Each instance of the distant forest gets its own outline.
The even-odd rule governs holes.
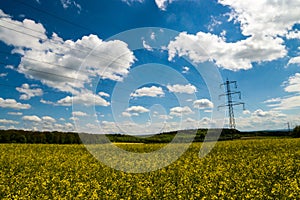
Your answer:
[[[58,131],[50,132],[27,131],[21,130],[0,130],[0,143],[28,143],[33,144],[37,143],[42,144],[81,144],[83,139],[85,143],[96,144],[101,143],[116,142],[139,143],[168,143],[172,141],[178,132],[178,131],[167,132],[151,136],[136,137],[128,135],[116,134],[106,134],[108,135],[96,134],[79,133],[71,132],[56,132]],[[300,126],[298,126],[292,131],[268,131],[246,132],[241,132],[237,130],[227,129],[223,129],[219,140],[245,139],[255,137],[300,137]],[[206,129],[198,129],[196,130],[186,130],[180,131],[179,130],[180,134],[177,138],[176,142],[183,142],[188,141],[196,133],[196,135],[193,140],[195,142],[202,142],[204,139],[208,130]],[[216,135],[221,129],[211,129],[212,132],[216,131]]]

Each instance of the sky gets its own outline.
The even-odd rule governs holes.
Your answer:
[[[242,1],[226,0],[113,0],[109,1],[103,0],[55,0],[51,1],[39,0],[2,0],[0,6],[0,129],[17,129],[47,131],[71,131],[95,133],[117,133],[137,135],[163,132],[173,130],[196,128],[228,127],[228,116],[226,97],[221,95],[227,90],[221,84],[227,80],[233,81],[230,87],[232,92],[241,92],[241,100],[238,93],[232,95],[234,103],[245,102],[245,110],[242,105],[234,106],[236,129],[246,131],[287,129],[289,123],[291,128],[300,124],[300,16],[299,12],[300,2],[296,0],[246,0]]]

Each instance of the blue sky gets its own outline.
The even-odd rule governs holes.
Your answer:
[[[218,86],[227,79],[237,81],[238,88],[233,90],[241,91],[243,99],[239,100],[235,95],[233,100],[245,102],[246,110],[239,106],[235,107],[236,127],[240,130],[286,129],[288,121],[292,126],[300,124],[300,16],[298,9],[300,2],[296,0],[272,2],[268,1],[198,0],[183,1],[177,0],[122,0],[100,1],[60,0],[49,1],[37,0],[1,1],[0,6],[0,129],[15,129],[74,131],[98,133],[116,133],[137,134],[154,133],[171,130],[194,128],[228,126],[227,109],[216,109],[226,101],[217,97],[225,91]]]

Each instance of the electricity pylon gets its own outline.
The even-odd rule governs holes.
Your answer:
[[[237,84],[236,81],[230,81],[227,79],[224,83],[220,85],[220,87],[225,86],[226,92],[223,94],[219,95],[219,97],[226,96],[227,96],[227,100],[226,104],[225,104],[218,106],[218,109],[222,107],[228,107],[229,113],[229,126],[231,129],[235,129],[236,127],[234,115],[234,112],[233,107],[237,105],[243,105],[243,109],[245,110],[245,103],[236,101],[233,101],[232,95],[237,94],[239,95],[239,99],[241,99],[241,92],[237,91],[232,91],[230,85],[230,84],[234,84],[235,88],[237,88]]]

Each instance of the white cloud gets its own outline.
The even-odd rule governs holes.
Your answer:
[[[168,5],[169,4],[173,2],[175,0],[154,0],[155,2],[155,3],[159,9],[165,11]],[[143,1],[145,0],[120,0],[123,2],[128,3],[126,4],[131,5],[136,2],[141,3],[145,2]]]
[[[69,8],[71,6],[75,6],[73,7],[77,8],[78,11],[76,12],[80,13],[81,9],[82,9],[80,4],[79,3],[75,3],[77,2],[73,0],[60,0],[63,7],[65,9]]]
[[[187,72],[191,69],[189,67],[185,66],[181,69],[183,69],[182,73],[189,73]]]
[[[19,92],[24,94],[21,94],[20,99],[24,100],[28,100],[32,98],[33,97],[38,96],[42,96],[43,94],[43,93],[42,89],[38,88],[29,88],[31,87],[27,84],[22,84],[22,86],[21,87],[17,87],[16,90]]]
[[[274,98],[270,99],[267,100],[263,102],[265,103],[273,103],[281,101],[281,98]]]
[[[41,122],[42,120],[42,119],[35,115],[31,115],[33,116],[24,116],[21,118],[25,121],[36,122]]]
[[[293,76],[289,77],[287,84],[287,85],[284,90],[287,92],[295,92],[300,93],[300,73],[297,73]]]
[[[3,124],[19,124],[19,122],[17,121],[4,119],[0,119],[0,123]]]
[[[295,64],[296,64],[300,65],[300,56],[296,56],[298,57],[294,57],[289,60],[288,65]]]
[[[191,118],[187,118],[186,120],[185,118],[185,122],[189,123],[197,121],[196,120]]]
[[[268,35],[271,36],[283,36],[296,24],[300,22],[299,10],[300,2],[297,0],[282,0],[278,1],[260,0],[246,0],[242,1],[228,0],[219,0],[217,1],[223,5],[228,6],[232,8],[231,19],[238,21],[241,25],[242,34],[246,36]]]
[[[197,90],[195,86],[190,84],[184,85],[177,84],[173,85],[167,85],[167,87],[170,92],[179,93],[193,94],[193,93],[197,92]]]
[[[261,109],[257,109],[253,113],[249,113],[247,112],[247,116],[243,117],[237,117],[236,120],[238,129],[249,130],[264,130],[268,129],[272,130],[281,129],[283,128],[285,123],[283,123],[291,120],[288,118],[292,116],[288,116],[279,111],[273,110],[266,111]],[[295,119],[294,117],[291,118]]]
[[[300,31],[298,30],[294,30],[296,31],[290,31],[286,36],[287,39],[300,39]]]
[[[40,48],[41,46],[41,42],[40,44],[38,37],[42,40],[46,39],[46,31],[42,24],[38,23],[36,23],[32,20],[24,19],[22,22],[13,20],[0,9],[0,19],[1,17],[0,23],[1,27],[0,38],[2,41],[9,45],[12,45],[18,47],[33,47]],[[10,29],[18,30],[18,32],[11,30]],[[3,28],[6,27],[8,28]],[[25,33],[27,34],[22,34]]]
[[[252,68],[252,62],[259,62],[276,60],[276,59],[284,57],[287,53],[285,48],[283,39],[269,36],[257,36],[249,37],[243,40],[232,43],[228,43],[221,37],[209,33],[199,32],[195,35],[189,34],[182,32],[175,39],[168,44],[169,60],[172,60],[176,55],[181,56],[188,56],[191,61],[198,63],[214,60],[219,67],[235,71],[243,69],[248,69]]]
[[[53,123],[57,122],[56,121],[53,117],[47,116],[43,116],[42,119],[44,122]]]
[[[23,104],[18,102],[14,99],[4,99],[0,97],[0,107],[5,108],[10,108],[18,110],[21,109],[29,109],[32,107],[28,104]]]
[[[7,65],[6,64],[5,69],[9,69],[14,70],[15,69],[14,66],[10,65]]]
[[[156,36],[154,32],[152,32],[150,36],[151,40],[155,40]]]
[[[264,102],[270,103],[272,103],[267,106],[272,107],[273,107],[274,110],[289,110],[293,109],[298,108],[300,107],[300,73],[296,73],[294,76],[290,76],[288,80],[289,81],[284,82],[285,87],[284,90],[289,93],[293,93],[292,95],[285,97],[271,99]]]
[[[202,109],[213,108],[214,106],[212,102],[210,100],[206,99],[200,99],[193,102],[194,109],[195,108]]]
[[[74,121],[78,121],[80,119],[77,117],[70,117],[69,120]]]
[[[110,104],[110,103],[101,97],[101,96],[88,92],[86,93],[82,93],[72,97],[70,96],[68,96],[64,98],[57,101],[58,106],[59,105],[66,106],[71,106],[73,102],[73,104],[81,104],[87,106],[109,106]]]
[[[153,51],[153,48],[148,44],[147,44],[145,40],[142,40],[143,46],[146,50],[151,51]]]
[[[65,123],[64,126],[64,128],[71,130],[74,130],[74,125],[73,124],[68,122],[69,123]]]
[[[52,105],[56,105],[56,103],[54,103],[54,102],[42,99],[39,101],[44,104]]]
[[[127,117],[131,117],[133,115],[131,113],[127,112],[122,112],[122,116]]]
[[[169,4],[173,2],[175,0],[155,0],[155,2],[158,8],[161,10],[165,11],[168,5]]]
[[[243,110],[243,114],[246,115],[248,115],[252,113],[248,110]]]
[[[208,26],[208,29],[211,33],[214,29],[214,28],[222,24],[222,22],[218,20],[217,19],[216,17],[212,16],[211,17],[211,21]]]
[[[82,38],[75,41],[69,40],[64,40],[55,33],[50,37],[47,36],[44,26],[31,20],[26,19],[21,22],[13,19],[0,10],[0,15],[2,19],[5,14],[5,20],[0,20],[0,40],[6,44],[14,47],[12,52],[22,55],[17,71],[25,75],[27,78],[39,80],[46,85],[64,92],[68,92],[77,95],[84,92],[85,85],[90,84],[93,79],[97,77],[104,79],[108,79],[116,81],[121,81],[129,72],[130,66],[134,63],[135,59],[133,53],[125,42],[119,40],[107,41],[101,40],[98,36],[94,35],[83,36]],[[19,33],[9,29],[16,29],[23,33]],[[82,73],[77,73],[80,67]],[[28,36],[29,34],[35,37]]]
[[[252,113],[256,116],[261,117],[267,117],[271,115],[269,112],[264,111],[260,109],[257,110],[253,112],[255,113]]]
[[[144,113],[149,112],[149,109],[146,108],[142,106],[132,106],[126,109],[127,112],[138,113]]]
[[[300,95],[296,95],[294,96],[283,98],[282,99],[280,103],[272,105],[273,108],[274,106],[274,110],[289,110],[293,109],[298,108],[300,107]]]
[[[128,4],[129,5],[130,5],[135,2],[142,3],[145,1],[143,0],[122,0],[122,2],[124,2]]]
[[[0,73],[0,78],[8,76],[7,75],[7,73]]]
[[[24,114],[21,112],[9,112],[6,114],[11,115],[20,116]]]
[[[174,107],[170,109],[170,115],[177,116],[187,115],[193,113],[193,111],[189,108],[191,107],[185,106],[183,107]]]
[[[145,87],[137,89],[137,90],[129,95],[132,97],[142,97],[146,96],[151,97],[162,97],[166,94],[162,91],[164,90],[160,87],[154,86],[150,86],[152,87]]]
[[[258,62],[272,61],[283,57],[287,55],[286,47],[282,38],[286,36],[289,38],[298,38],[298,32],[289,33],[294,25],[300,23],[300,18],[299,11],[300,2],[296,0],[266,1],[254,0],[237,1],[233,0],[220,0],[217,2],[232,9],[232,11],[229,15],[229,21],[234,20],[235,23],[239,23],[241,28],[242,34],[248,38],[238,41],[229,43],[225,41],[224,35],[220,37],[209,33],[199,32],[195,35],[185,33],[181,33],[177,38],[168,45],[169,55],[171,61],[176,55],[181,56],[188,56],[194,63],[200,63],[205,61],[214,60],[218,66],[235,71],[243,69],[251,69],[253,62]],[[292,63],[300,60],[291,60]]]
[[[159,115],[159,118],[164,120],[168,120],[173,119],[173,117],[169,115]]]
[[[111,96],[107,93],[104,92],[100,92],[97,94],[103,97],[109,97]]]
[[[87,116],[88,114],[84,112],[79,111],[76,111],[72,112],[72,115],[75,116]]]

